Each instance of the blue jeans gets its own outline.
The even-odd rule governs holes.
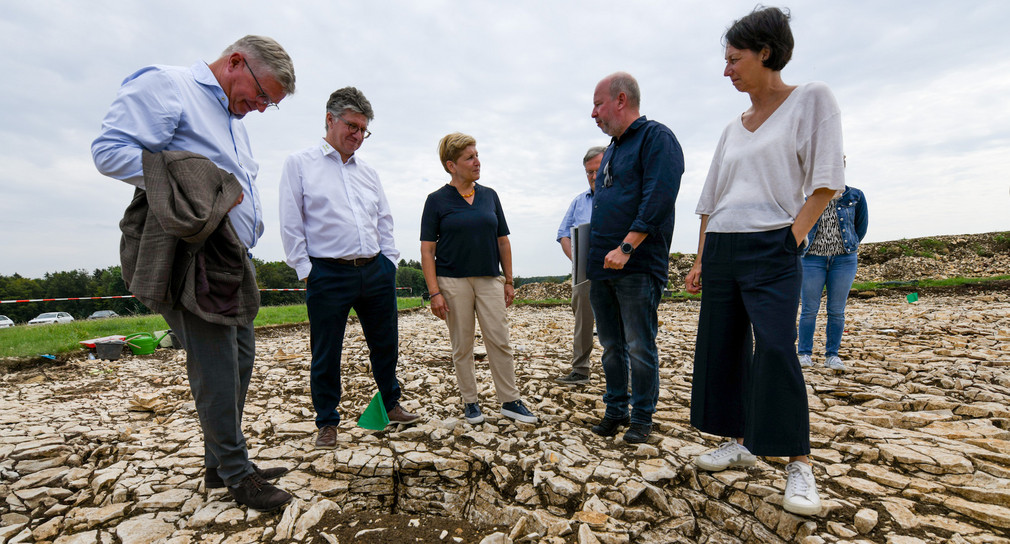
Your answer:
[[[803,270],[803,279],[801,295],[801,313],[799,321],[798,344],[798,354],[812,355],[813,340],[816,318],[820,305],[822,292],[826,286],[827,296],[827,318],[825,356],[837,356],[844,327],[844,314],[848,295],[855,277],[857,268],[857,252],[833,256],[805,255],[802,260]]]
[[[592,280],[590,297],[600,343],[604,349],[601,359],[606,381],[606,389],[603,399],[606,405],[605,418],[620,419],[628,416],[630,398],[632,423],[651,424],[658,398],[659,370],[656,340],[658,329],[658,306],[662,291],[662,281],[648,274],[636,273],[614,279]],[[630,373],[631,394],[627,393]]]

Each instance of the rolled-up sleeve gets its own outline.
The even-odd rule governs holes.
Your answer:
[[[144,189],[142,161],[142,151],[147,150],[153,153],[164,151],[173,138],[181,116],[182,104],[174,81],[160,72],[142,70],[125,80],[103,121],[100,134],[92,143],[92,154],[96,168],[103,174],[126,182]]]
[[[579,197],[576,197],[571,203],[558,228],[556,240],[558,243],[563,238],[571,238],[571,229],[574,225],[574,216],[577,203]]]

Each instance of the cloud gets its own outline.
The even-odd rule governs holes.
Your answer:
[[[419,259],[418,229],[423,198],[448,180],[434,151],[439,137],[458,129],[477,137],[485,182],[500,194],[510,226],[516,275],[566,274],[570,266],[553,237],[569,201],[586,186],[580,160],[587,147],[609,142],[590,119],[592,87],[605,74],[624,69],[638,77],[643,90],[643,113],[670,126],[683,146],[687,165],[678,202],[673,251],[695,252],[698,222],[693,213],[717,139],[726,123],[750,106],[747,96],[736,92],[723,77],[721,35],[729,24],[752,9],[753,1],[710,2],[584,1],[477,3],[450,1],[304,2],[281,4],[252,0],[241,6],[184,0],[167,4],[100,1],[84,3],[16,0],[6,4],[0,39],[7,53],[0,62],[0,94],[7,102],[0,112],[0,218],[5,243],[0,273],[33,276],[56,270],[101,268],[118,263],[118,223],[133,187],[97,174],[90,160],[90,145],[122,79],[148,64],[189,65],[199,59],[213,61],[230,42],[247,33],[270,35],[283,44],[295,61],[298,91],[280,104],[280,111],[246,117],[260,172],[259,183],[267,231],[254,253],[263,260],[282,260],[277,213],[277,186],[284,157],[322,137],[323,104],[331,91],[346,84],[359,87],[377,110],[371,137],[358,153],[380,173],[394,212],[396,241],[406,259]],[[789,84],[821,79],[832,87],[843,110],[850,182],[866,191],[872,213],[869,239],[1004,229],[1008,163],[1008,66],[996,41],[1010,15],[1010,5],[1000,2],[958,4],[930,1],[824,3],[800,0],[790,3],[797,49],[783,76]]]

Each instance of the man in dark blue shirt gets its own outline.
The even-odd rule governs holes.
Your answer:
[[[645,443],[651,432],[652,417],[658,398],[659,375],[656,339],[658,328],[658,305],[667,280],[669,251],[673,234],[675,203],[684,169],[683,152],[672,131],[658,122],[648,120],[639,114],[640,94],[638,83],[630,74],[619,72],[600,80],[594,92],[592,116],[603,131],[612,137],[596,179],[587,274],[592,283],[590,296],[600,342],[604,349],[602,361],[606,382],[604,418],[591,429],[600,436],[614,436],[620,426],[630,424],[623,438],[628,443]],[[629,376],[632,390],[628,394]]]

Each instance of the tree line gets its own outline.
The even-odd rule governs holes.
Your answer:
[[[41,278],[27,278],[17,274],[10,276],[0,275],[0,300],[11,300],[129,295],[121,274],[121,267],[117,265],[89,272],[85,269],[47,273]],[[0,314],[7,316],[20,325],[44,312],[66,311],[78,319],[85,318],[97,310],[112,310],[123,316],[149,314],[149,310],[135,298],[0,304]],[[258,284],[261,289],[301,289],[306,285],[297,278],[296,272],[282,261],[265,262],[254,258]],[[401,260],[397,269],[396,282],[398,296],[422,296],[427,291],[420,263],[415,260]],[[291,292],[261,292],[261,303],[265,306],[296,304],[304,303],[304,291]],[[564,281],[564,276],[541,276],[529,278],[515,278],[515,287],[534,281]]]

